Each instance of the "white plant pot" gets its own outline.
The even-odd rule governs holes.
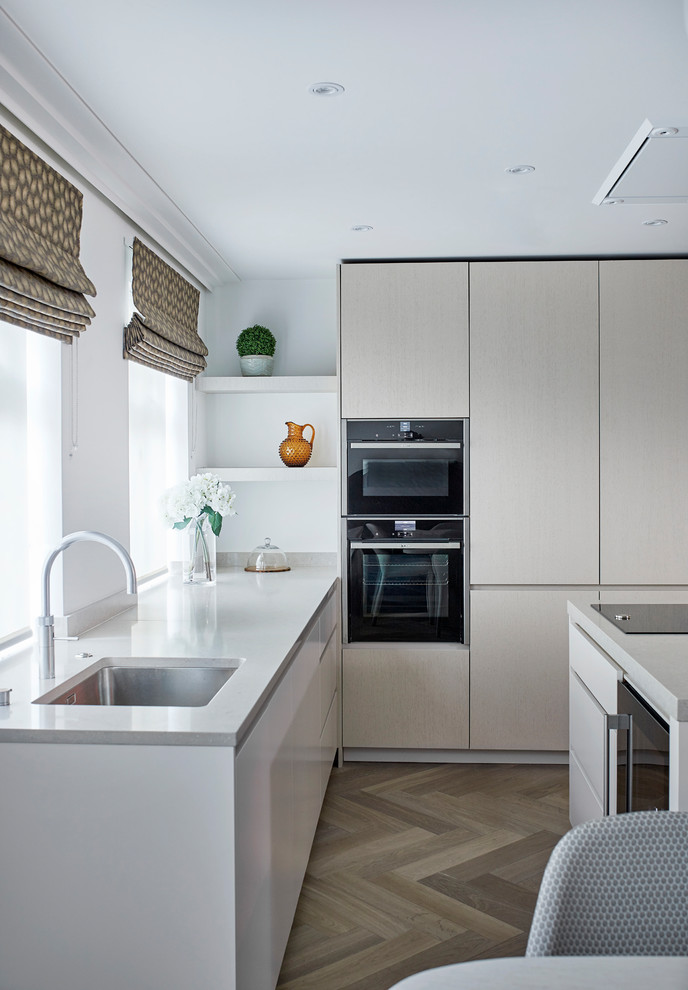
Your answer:
[[[240,367],[242,376],[271,376],[273,367],[273,357],[265,355],[247,355],[240,357]]]

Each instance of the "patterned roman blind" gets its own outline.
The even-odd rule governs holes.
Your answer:
[[[84,293],[95,296],[96,289],[86,275],[79,260],[83,197],[80,191],[0,124],[0,319],[64,341],[69,342],[89,325],[95,313],[84,297]]]
[[[129,323],[124,330],[124,357],[191,382],[206,366],[207,347],[197,333],[200,292],[136,237],[133,244],[132,273],[132,294],[135,310]]]

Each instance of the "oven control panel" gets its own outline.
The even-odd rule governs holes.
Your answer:
[[[347,441],[385,441],[454,442],[463,441],[464,420],[410,420],[378,421],[348,420],[347,425]]]

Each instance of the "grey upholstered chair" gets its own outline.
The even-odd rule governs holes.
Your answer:
[[[536,905],[526,951],[526,956],[578,955],[688,955],[688,812],[649,811],[624,814],[587,822],[575,827],[562,838],[554,848],[544,874]]]

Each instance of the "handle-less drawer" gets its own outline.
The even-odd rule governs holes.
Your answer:
[[[326,720],[337,685],[337,637],[332,634],[322,655],[320,665],[320,714],[321,720],[320,724],[322,728]]]
[[[571,623],[569,629],[569,648],[570,666],[607,713],[616,713],[618,684],[623,675],[621,669],[590,637],[585,631],[575,624]]]
[[[337,596],[333,593],[323,607],[319,619],[319,633],[321,649],[324,649],[330,638],[335,628],[337,620]]]
[[[570,672],[569,700],[570,704],[570,749],[593,790],[597,801],[604,807],[608,771],[605,766],[605,757],[607,752],[605,712],[574,671]]]

